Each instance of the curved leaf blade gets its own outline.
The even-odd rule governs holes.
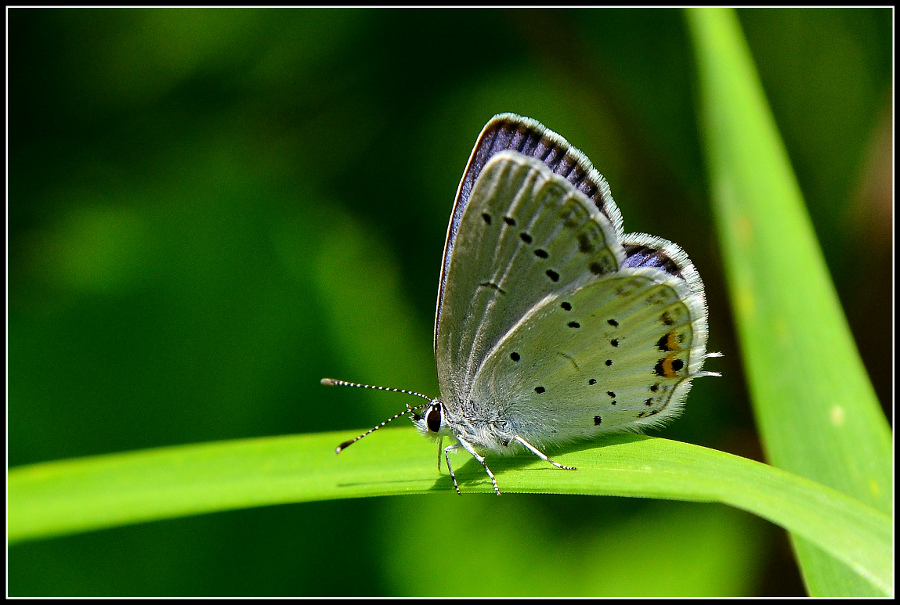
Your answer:
[[[892,511],[893,478],[890,430],[857,351],[827,269],[785,149],[768,105],[734,10],[693,8],[686,13],[697,56],[701,129],[708,158],[711,191],[740,341],[756,417],[767,458],[775,465],[823,483],[890,515]],[[811,545],[792,537],[809,593],[826,596],[874,594],[855,575]]]
[[[437,472],[435,452],[426,446],[412,429],[380,430],[376,444],[356,445],[335,457],[334,447],[357,432],[326,433],[200,444],[29,465],[9,470],[9,542],[42,538],[128,524],[247,507],[292,502],[444,491],[455,498],[448,474]],[[802,536],[852,567],[886,595],[893,584],[890,518],[838,492],[773,467],[717,451],[678,442],[636,435],[617,435],[602,440],[603,448],[593,443],[571,448],[553,456],[561,463],[578,466],[578,472],[560,471],[531,456],[488,459],[503,491],[627,496],[725,503],[750,511]],[[494,492],[480,465],[471,458],[456,470],[463,492]]]

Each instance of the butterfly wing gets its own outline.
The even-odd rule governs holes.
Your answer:
[[[702,375],[708,333],[703,285],[685,253],[675,244],[654,236],[622,233],[622,221],[605,181],[580,152],[533,120],[505,114],[489,122],[478,141],[460,186],[448,233],[436,315],[435,352],[441,391],[451,417],[466,419],[470,434],[486,435],[479,445],[495,449],[504,439],[490,440],[490,435],[518,435],[535,444],[559,442],[607,431],[657,423],[677,413],[694,377]]]
[[[567,180],[555,174],[540,160],[512,151],[503,151],[492,157],[484,167],[462,215],[447,269],[448,279],[442,284],[443,304],[438,317],[436,348],[438,374],[442,394],[448,404],[467,402],[477,374],[493,349],[534,308],[555,292],[577,290],[599,276],[615,273],[626,258],[624,249],[617,241],[614,227],[608,218]]]
[[[635,266],[623,266],[619,271],[601,276],[580,287],[563,289],[546,297],[505,334],[477,371],[470,397],[475,402],[490,402],[508,422],[510,430],[535,445],[560,442],[613,430],[632,429],[660,422],[677,414],[694,378],[702,374],[707,335],[705,303],[701,293],[694,292],[686,280],[654,265]],[[651,249],[670,260],[676,257],[674,244],[654,238],[641,240],[644,252]]]
[[[434,347],[437,355],[442,310],[444,306],[445,288],[455,245],[463,215],[471,199],[474,187],[489,160],[502,151],[511,150],[539,160],[547,166],[553,173],[563,177],[575,188],[591,200],[612,226],[617,239],[621,240],[623,235],[621,214],[612,197],[607,182],[591,164],[587,157],[558,134],[547,129],[536,120],[508,113],[497,115],[488,122],[480,134],[469,160],[458,188],[445,243],[436,313]]]

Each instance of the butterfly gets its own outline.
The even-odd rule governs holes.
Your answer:
[[[400,416],[409,416],[421,434],[438,441],[438,468],[442,451],[456,491],[461,493],[448,454],[462,448],[482,464],[498,496],[501,492],[483,454],[509,455],[525,449],[561,470],[577,470],[554,461],[540,450],[612,431],[635,430],[659,424],[679,414],[694,377],[720,375],[702,369],[707,358],[721,355],[706,352],[708,333],[707,310],[703,282],[685,252],[669,240],[641,233],[624,234],[622,217],[606,182],[583,153],[533,119],[507,113],[492,117],[479,136],[458,187],[444,249],[435,320],[434,350],[441,397],[435,398],[402,389],[373,386],[326,378],[322,384],[378,389],[410,394],[425,399],[337,448],[336,453]],[[453,442],[443,449],[445,436]]]

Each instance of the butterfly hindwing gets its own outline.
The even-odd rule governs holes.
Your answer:
[[[563,291],[545,299],[506,334],[478,371],[470,398],[476,401],[490,401],[502,408],[501,414],[513,425],[515,432],[534,444],[543,444],[657,423],[677,413],[690,384],[690,368],[702,362],[704,334],[699,330],[699,316],[685,300],[691,294],[683,281],[655,268],[626,269],[600,278],[580,288]]]

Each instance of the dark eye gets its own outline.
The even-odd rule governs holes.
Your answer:
[[[431,408],[426,415],[426,423],[429,430],[436,433],[440,430],[441,424],[441,414],[438,408]]]

